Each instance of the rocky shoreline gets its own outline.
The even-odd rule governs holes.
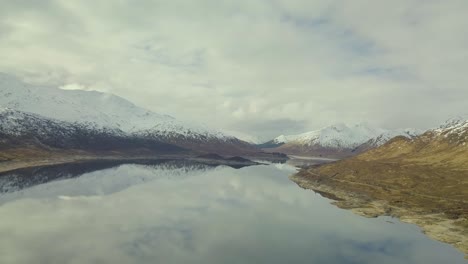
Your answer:
[[[429,213],[425,210],[417,210],[403,206],[397,206],[393,203],[382,199],[377,199],[367,192],[363,193],[355,191],[356,188],[372,188],[378,192],[379,186],[361,186],[364,184],[357,182],[344,182],[325,176],[311,174],[311,171],[302,170],[297,174],[290,176],[290,179],[302,188],[312,190],[329,199],[334,200],[333,204],[340,208],[350,210],[356,214],[366,217],[391,216],[399,218],[403,222],[418,225],[427,236],[439,241],[450,244],[465,253],[465,258],[468,258],[468,231],[461,222],[466,221],[466,219],[452,219],[446,214],[438,212],[433,213]]]

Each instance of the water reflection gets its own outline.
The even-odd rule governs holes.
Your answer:
[[[249,167],[237,170],[227,167],[211,167],[204,165],[175,166],[162,163],[149,166],[136,164],[120,165],[85,173],[78,177],[59,180],[0,195],[0,249],[1,263],[355,263],[464,263],[463,256],[450,246],[426,238],[415,226],[401,224],[395,220],[390,220],[396,224],[387,223],[388,218],[366,219],[330,205],[329,201],[309,191],[300,189],[286,178],[296,170],[286,164]]]
[[[290,158],[287,162],[289,165],[297,167],[305,167],[327,163],[333,162],[337,160],[338,159],[334,159],[319,157],[307,157],[290,155],[289,158]]]
[[[144,165],[145,166],[161,170],[175,170],[182,169],[186,172],[200,170],[217,167],[219,165],[205,164],[188,160],[134,160],[128,161],[104,160],[102,161],[91,161],[84,163],[75,163],[54,165],[38,167],[26,168],[8,172],[0,173],[0,194],[5,193],[14,192],[37,185],[53,181],[77,177],[92,172],[117,167],[124,164]],[[238,165],[236,166],[230,165],[230,167],[238,169],[244,167],[244,165]]]

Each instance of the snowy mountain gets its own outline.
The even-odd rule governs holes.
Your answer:
[[[97,152],[104,151],[116,151],[143,150],[155,153],[171,153],[184,151],[182,148],[162,142],[129,136],[122,131],[117,129],[99,128],[100,129],[90,128],[89,124],[73,123],[56,120],[7,108],[4,108],[0,110],[0,147],[5,149],[9,147],[19,148],[32,147],[44,149],[81,150]]]
[[[167,115],[161,115],[137,106],[130,102],[120,97],[110,94],[93,91],[71,90],[63,90],[58,88],[37,86],[25,83],[14,77],[4,74],[0,74],[0,106],[26,112],[34,113],[43,116],[70,122],[86,122],[94,124],[99,127],[116,128],[126,132],[133,132],[143,130],[154,130],[164,134],[176,133],[181,135],[194,136],[197,134],[202,134],[209,137],[217,137],[222,138],[226,136],[219,132],[198,126],[194,125],[183,124],[172,117]]]
[[[468,169],[468,118],[456,118],[448,121],[438,128],[429,130],[417,136],[411,138],[403,137],[396,137],[379,147],[375,148],[356,156],[348,160],[370,162],[376,161],[383,162],[389,162],[400,167],[405,164],[412,165],[404,168],[407,169],[418,168],[418,163],[426,169],[417,172],[415,180],[425,179],[421,176],[438,168],[441,169],[440,175],[435,172],[433,176],[435,180],[445,181],[450,174],[453,169],[457,176],[455,185],[460,185],[460,177],[467,176],[466,172]],[[452,185],[450,185],[450,190],[452,190]],[[435,185],[426,185],[429,186],[437,186]]]
[[[45,87],[28,84],[12,76],[0,73],[0,107],[12,109],[25,113],[35,114],[45,118],[61,121],[67,124],[77,124],[90,130],[105,131],[121,136],[142,138],[176,145],[183,148],[205,151],[228,152],[236,153],[241,152],[253,152],[258,151],[255,147],[234,137],[197,125],[183,123],[170,116],[156,113],[140,107],[120,97],[110,94],[93,91],[71,90],[64,90],[53,87]]]
[[[420,134],[420,131],[413,129],[408,129],[388,130],[380,128],[375,128],[365,124],[359,124],[352,126],[348,126],[344,124],[337,124],[317,130],[295,135],[282,135],[259,146],[276,151],[299,155],[313,155],[335,157],[341,157],[353,155],[356,150],[363,150],[382,145],[390,139],[396,136],[412,137]]]
[[[468,136],[468,135],[466,135],[468,131],[468,118],[459,117],[451,119],[450,119],[445,122],[446,123],[442,125],[438,128],[431,131],[439,135],[446,135],[447,137],[453,135],[462,137],[464,136]]]
[[[318,145],[326,147],[347,148],[353,148],[365,142],[370,139],[379,136],[386,131],[382,129],[372,128],[363,124],[360,124],[350,127],[344,124],[338,124],[330,126],[321,129],[297,135],[292,135],[288,136],[282,135],[274,139],[274,142],[279,143],[290,143],[301,144],[310,146],[314,145]]]

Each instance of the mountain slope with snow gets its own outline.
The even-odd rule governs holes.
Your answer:
[[[290,143],[301,144],[310,146],[314,145],[318,145],[326,147],[349,148],[355,147],[365,142],[371,138],[381,135],[386,130],[374,128],[361,124],[350,127],[343,124],[338,124],[330,126],[321,129],[297,135],[284,136],[283,135],[273,140],[276,142],[281,143]]]
[[[282,135],[260,146],[272,150],[289,154],[304,155],[313,155],[333,157],[341,157],[354,155],[354,152],[379,146],[383,144],[393,137],[402,135],[410,138],[419,134],[420,131],[413,129],[408,129],[388,130],[380,128],[376,128],[363,124],[359,124],[352,126],[348,126],[344,124],[337,124],[317,130],[295,135]]]
[[[91,129],[112,131],[130,136],[169,143],[185,148],[203,151],[215,151],[219,153],[236,154],[243,152],[257,152],[258,150],[253,146],[234,137],[197,125],[193,125],[181,122],[170,116],[159,114],[137,106],[123,98],[110,94],[93,91],[71,90],[64,90],[53,87],[45,87],[28,84],[12,76],[0,73],[0,107],[13,109],[22,112],[36,114],[48,118],[70,123],[76,123]]]
[[[441,125],[439,128],[432,130],[433,133],[444,136],[445,138],[449,138],[451,141],[455,141],[459,144],[462,144],[468,142],[468,118],[459,117],[452,119],[448,120],[445,124]]]
[[[105,127],[119,129],[125,132],[130,133],[145,130],[153,130],[158,132],[158,134],[165,135],[175,134],[193,137],[200,135],[207,137],[227,138],[222,133],[195,125],[189,125],[178,121],[171,116],[158,114],[137,106],[130,102],[120,97],[110,94],[93,91],[71,90],[64,90],[53,87],[45,87],[28,84],[14,77],[4,74],[0,74],[0,106],[26,112],[34,113],[47,117],[69,122],[91,123],[99,127]]]
[[[184,151],[180,147],[162,142],[135,137],[126,135],[123,131],[116,129],[101,128],[97,129],[88,126],[88,124],[74,123],[56,120],[30,113],[5,108],[0,110],[0,149],[13,149],[32,147],[47,150],[57,149],[64,150],[80,150],[96,152],[109,151],[123,151],[136,150],[157,153],[172,153]]]

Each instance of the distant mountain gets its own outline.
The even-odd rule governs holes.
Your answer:
[[[377,148],[368,151],[356,157],[369,160],[400,159],[407,161],[412,161],[433,166],[446,166],[458,168],[464,168],[468,169],[468,120],[465,118],[457,118],[449,120],[438,128],[429,130],[419,136],[411,138],[401,137],[396,137],[392,139],[385,144]]]
[[[396,129],[394,130],[388,130],[384,132],[380,135],[376,137],[370,139],[366,142],[360,145],[353,149],[353,153],[354,153],[358,154],[363,152],[380,146],[384,144],[393,138],[397,137],[398,136],[402,136],[406,138],[411,139],[423,133],[423,131],[422,130],[414,129]]]
[[[251,144],[256,145],[257,145],[264,141],[261,140],[256,136],[242,132],[238,131],[228,130],[223,130],[223,134],[224,133],[227,135],[229,135],[237,138],[243,141],[247,142]]]
[[[374,147],[380,146],[393,137],[401,135],[410,138],[420,133],[418,130],[412,129],[388,130],[369,126],[365,124],[359,124],[352,126],[348,126],[344,124],[337,124],[317,130],[297,135],[282,135],[268,142],[258,145],[260,147],[272,151],[281,152],[294,155],[306,155],[330,157],[340,158],[348,156],[351,156]]]
[[[257,148],[250,144],[236,138],[202,126],[183,123],[170,116],[159,114],[137,106],[123,98],[110,94],[93,91],[71,90],[64,90],[53,87],[45,87],[28,84],[10,75],[0,74],[0,107],[6,108],[25,113],[34,114],[46,119],[62,121],[66,125],[74,124],[79,127],[98,133],[104,132],[108,135],[119,137],[131,137],[154,142],[164,143],[177,146],[181,148],[205,152],[214,152],[222,154],[231,154],[235,155],[258,152]]]

